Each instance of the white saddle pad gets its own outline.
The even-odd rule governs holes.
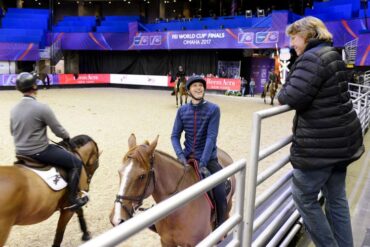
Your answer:
[[[63,189],[67,186],[67,182],[62,178],[60,174],[56,169],[55,167],[51,167],[51,169],[43,171],[34,169],[26,166],[23,166],[26,168],[32,171],[41,177],[49,186],[49,187],[55,191],[58,191]]]

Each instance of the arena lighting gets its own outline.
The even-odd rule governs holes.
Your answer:
[[[249,9],[245,11],[245,17],[249,17],[248,18],[253,16],[252,12],[253,11]]]
[[[265,13],[264,9],[257,9],[257,17],[264,17],[265,15]]]

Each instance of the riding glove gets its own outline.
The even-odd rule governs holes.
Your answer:
[[[202,177],[205,178],[211,175],[211,173],[206,166],[200,166],[199,171]]]
[[[63,140],[63,141],[68,148],[72,150],[76,147],[75,146],[70,140],[70,138],[66,138],[64,139]]]

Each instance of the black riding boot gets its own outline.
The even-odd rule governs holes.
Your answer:
[[[63,209],[74,210],[76,210],[80,208],[85,205],[88,201],[88,197],[86,196],[82,197],[78,197],[79,188],[77,187],[79,186],[80,170],[76,168],[74,168],[69,171],[68,176],[68,198],[70,203],[71,204]]]
[[[220,200],[217,200],[220,198],[215,198],[216,204],[216,211],[217,215],[216,228],[222,224],[225,220],[226,209],[227,205],[226,198],[224,198]],[[217,197],[217,195],[214,196]]]

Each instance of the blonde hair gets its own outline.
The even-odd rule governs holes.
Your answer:
[[[333,38],[331,33],[330,33],[325,25],[321,20],[317,18],[312,16],[308,16],[296,21],[288,26],[286,29],[286,34],[289,36],[299,34],[306,39],[306,41],[310,39],[317,39],[325,41],[332,42]]]

